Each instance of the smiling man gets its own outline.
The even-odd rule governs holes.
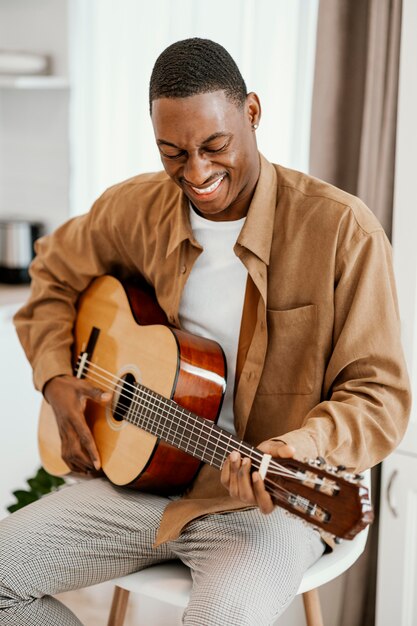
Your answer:
[[[322,554],[325,546],[317,530],[274,505],[262,479],[270,458],[324,456],[328,462],[358,472],[379,462],[398,444],[406,426],[411,401],[401,345],[390,246],[380,224],[360,200],[307,175],[272,164],[257,151],[256,132],[261,114],[259,98],[248,91],[236,64],[223,47],[206,39],[188,39],[169,46],[157,59],[150,81],[150,114],[164,171],[140,175],[107,190],[86,215],[74,219],[37,243],[37,255],[31,267],[32,295],[15,319],[19,336],[34,369],[34,380],[55,413],[65,462],[73,471],[87,473],[100,469],[101,455],[83,414],[88,399],[108,406],[111,395],[72,374],[71,347],[77,299],[95,277],[113,273],[121,280],[141,274],[151,286],[171,325],[220,342],[227,360],[228,382],[218,425],[264,451],[261,469],[252,473],[250,460],[234,450],[219,472],[205,464],[186,492],[175,498],[117,487],[101,476],[73,485],[23,509],[1,523],[0,625],[80,626],[79,620],[52,596],[63,591],[102,582],[168,559],[179,558],[193,570],[193,591],[183,619],[188,626],[259,626],[272,624],[293,599],[305,570]]]

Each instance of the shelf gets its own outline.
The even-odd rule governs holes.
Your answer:
[[[69,87],[69,82],[67,78],[61,76],[35,75],[31,76],[27,75],[23,76],[14,76],[0,75],[0,89],[65,89]]]

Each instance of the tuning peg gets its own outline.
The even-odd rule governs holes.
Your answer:
[[[357,481],[362,481],[364,479],[364,475],[358,473],[354,475],[354,479]]]
[[[325,465],[325,461],[323,457],[319,456],[315,458],[306,458],[305,461],[308,465],[316,467],[321,467]]]
[[[346,466],[344,465],[338,465],[337,468],[337,472],[342,472],[346,471]]]
[[[356,480],[355,474],[351,473],[347,473],[342,477],[347,481],[353,483],[355,483],[357,479]]]

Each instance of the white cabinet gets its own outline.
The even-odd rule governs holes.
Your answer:
[[[14,307],[3,307],[0,300],[0,421],[1,426],[0,447],[0,518],[7,514],[6,507],[14,502],[12,492],[17,489],[27,489],[26,481],[40,465],[37,447],[37,420],[41,399],[41,395],[33,389],[31,370],[18,340],[12,323],[11,316]],[[0,289],[0,299],[2,294]]]
[[[416,626],[417,622],[417,465],[417,456],[408,456],[404,454],[396,453],[383,464],[381,510],[380,543],[378,577],[377,626]]]

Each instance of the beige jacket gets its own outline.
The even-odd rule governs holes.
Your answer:
[[[376,465],[397,446],[405,430],[410,408],[409,385],[402,351],[390,245],[378,221],[360,200],[317,179],[269,163],[261,156],[261,175],[244,225],[234,251],[247,268],[249,277],[238,355],[238,378],[235,396],[235,422],[238,435],[253,445],[277,436],[295,447],[298,458],[324,456],[328,462],[359,470]],[[21,341],[34,370],[35,385],[40,390],[52,376],[71,373],[72,328],[78,294],[98,275],[112,273],[121,278],[140,272],[154,287],[159,302],[173,325],[179,326],[178,311],[183,286],[201,249],[190,230],[187,199],[165,173],[140,175],[109,189],[97,200],[90,212],[67,223],[37,243],[37,256],[31,267],[32,293],[29,302],[16,314],[15,323]],[[229,497],[220,484],[218,472],[205,465],[183,499],[168,504],[156,543],[177,536],[187,522],[204,514],[242,508],[242,503]]]

